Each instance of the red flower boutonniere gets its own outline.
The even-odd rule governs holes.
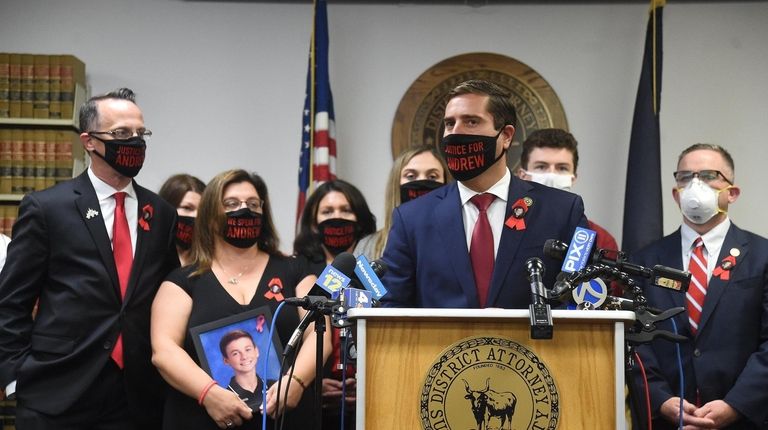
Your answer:
[[[736,263],[736,257],[732,255],[729,255],[722,260],[719,266],[715,268],[713,272],[713,276],[720,278],[722,280],[726,281],[730,279],[730,274],[731,270],[735,267]]]
[[[264,295],[265,298],[270,299],[274,299],[280,302],[284,300],[284,297],[282,293],[283,289],[282,283],[280,279],[276,277],[271,279],[268,284],[268,291]]]
[[[138,222],[140,227],[145,231],[150,231],[150,226],[149,222],[152,218],[154,213],[154,207],[150,204],[146,204],[142,209],[142,215]]]
[[[533,200],[529,197],[526,197],[519,199],[513,204],[511,212],[512,212],[511,216],[504,222],[507,227],[521,231],[526,229],[526,226],[524,218],[530,208],[533,204]]]

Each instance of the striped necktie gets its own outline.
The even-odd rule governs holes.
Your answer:
[[[686,297],[689,322],[691,330],[695,335],[698,331],[708,284],[707,267],[707,261],[704,255],[704,246],[702,238],[698,237],[694,243],[688,269],[691,274],[691,282]]]

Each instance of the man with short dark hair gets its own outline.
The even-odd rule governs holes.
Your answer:
[[[768,300],[768,240],[737,227],[728,216],[728,207],[740,196],[740,189],[735,183],[735,171],[732,156],[720,146],[708,144],[696,144],[683,151],[678,160],[673,197],[684,215],[681,228],[633,255],[632,261],[647,267],[659,264],[690,271],[692,276],[687,294],[643,284],[650,306],[663,309],[685,306],[686,312],[669,321],[658,323],[659,328],[690,337],[690,341],[679,344],[682,368],[678,364],[677,345],[666,340],[657,340],[637,348],[647,376],[654,429],[677,429],[682,396],[682,425],[686,428],[768,429]],[[684,376],[684,393],[681,394],[681,370]]]
[[[179,264],[174,244],[175,210],[153,193],[132,181],[143,165],[147,137],[152,133],[145,128],[142,112],[136,104],[132,90],[124,88],[89,100],[80,110],[81,142],[91,157],[91,166],[79,176],[48,189],[27,195],[21,202],[5,267],[0,275],[0,385],[18,398],[16,425],[20,430],[159,429],[161,425],[164,385],[152,363],[149,335],[150,309],[155,293],[167,273]],[[34,321],[31,310],[39,299],[39,308]]]
[[[522,179],[528,180],[563,190],[570,191],[578,176],[577,171],[579,157],[576,139],[567,131],[555,128],[537,130],[531,133],[523,144],[518,175]],[[595,222],[588,220],[588,228],[597,232],[595,244],[595,249],[619,250],[615,238],[606,230]]]
[[[396,208],[393,213],[393,223],[383,257],[389,268],[382,279],[389,291],[382,299],[383,305],[397,307],[481,308],[491,307],[514,308],[527,308],[532,299],[524,263],[531,257],[539,257],[552,267],[559,266],[558,262],[543,256],[543,244],[548,238],[569,241],[577,225],[586,226],[581,197],[513,177],[506,165],[506,152],[512,142],[517,121],[514,107],[507,92],[493,83],[480,80],[462,82],[449,93],[444,116],[444,136],[440,144],[440,150],[453,176],[457,181]],[[556,270],[548,270],[545,276],[545,285],[553,285]]]

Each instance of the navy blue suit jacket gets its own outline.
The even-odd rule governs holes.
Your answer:
[[[712,275],[709,282],[698,334],[693,336],[685,313],[678,315],[675,319],[679,334],[692,337],[691,341],[681,344],[685,384],[685,399],[696,404],[696,391],[698,387],[701,404],[718,399],[723,400],[747,418],[730,428],[747,429],[768,429],[768,240],[731,225],[718,258],[718,266],[735,248],[739,254],[727,281]],[[650,344],[639,347],[638,352],[648,374],[652,412],[657,415],[661,404],[671,397],[678,396],[680,383],[675,344],[665,340],[655,340]],[[633,262],[648,267],[659,264],[682,269],[681,235],[678,231],[648,246],[632,258]],[[650,305],[662,309],[685,306],[685,294],[645,284],[644,289]],[[671,424],[658,419],[653,428],[676,428]],[[673,331],[671,321],[666,321],[657,325],[661,329]]]
[[[443,308],[480,308],[465,236],[458,185],[454,182],[398,207],[393,211],[393,223],[383,257],[389,268],[382,280],[389,293],[381,299],[383,306],[396,307]],[[561,263],[543,256],[543,244],[548,239],[557,239],[569,243],[576,226],[586,226],[582,199],[574,194],[511,177],[505,220],[511,216],[511,208],[518,199],[529,196],[534,202],[524,218],[526,226],[525,230],[514,230],[504,225],[500,241],[486,307],[527,308],[531,301],[530,285],[526,278],[525,261],[532,256],[542,258],[546,268],[544,282],[546,287],[552,287],[556,275],[560,270]]]
[[[136,249],[125,298],[121,300],[117,272],[111,245],[94,188],[85,172],[78,177],[24,197],[21,203],[5,267],[0,274],[0,383],[3,387],[17,379],[17,396],[26,407],[51,415],[58,415],[68,410],[94,382],[107,361],[119,333],[123,334],[124,356],[124,375],[129,412],[140,428],[159,428],[165,385],[151,362],[150,327],[150,307],[156,292],[168,272],[179,265],[174,242],[176,210],[158,196],[134,183],[140,220],[145,207],[153,207],[153,213],[146,229],[138,227]],[[36,319],[32,320],[31,311],[39,298],[39,307]]]

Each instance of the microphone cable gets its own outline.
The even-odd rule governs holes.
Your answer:
[[[287,373],[288,378],[286,386],[286,400],[283,413],[280,416],[280,422],[279,429],[281,430],[284,428],[285,420],[285,416],[287,413],[287,395],[289,391],[292,381],[295,368],[295,359],[290,365]],[[276,405],[278,407],[277,411],[279,411],[280,387],[279,383],[277,390],[278,401]],[[281,375],[283,374],[282,369],[285,363],[287,357],[283,357],[282,361],[281,370]]]
[[[675,344],[676,351],[676,355],[678,367],[680,381],[679,402],[679,413],[678,428],[681,430],[683,429],[683,415],[684,407],[685,396],[684,398],[685,390],[684,371],[682,361],[682,356],[679,342]],[[674,317],[670,319],[673,327],[673,331],[675,334],[679,334],[676,322]]]
[[[645,403],[647,419],[647,430],[652,430],[652,415],[650,399],[650,392],[647,375],[645,369],[644,365],[638,353],[633,352],[635,359],[639,366],[644,384]]]
[[[351,336],[351,332],[347,332],[343,339],[341,347],[342,360],[342,390],[341,394],[340,421],[340,430],[345,430],[346,400],[346,388],[348,352],[348,346],[349,336]],[[348,330],[348,328],[344,328],[344,330]]]
[[[267,413],[267,391],[268,371],[269,367],[268,365],[276,321],[285,303],[283,300],[277,307],[271,322],[269,332],[269,341],[267,345],[267,349],[264,364],[263,374],[264,376],[264,383],[262,389],[262,429],[266,429]],[[278,379],[278,397],[276,405],[279,412],[279,396],[280,380],[282,376],[282,370],[285,358],[284,356],[282,362],[280,365]]]

